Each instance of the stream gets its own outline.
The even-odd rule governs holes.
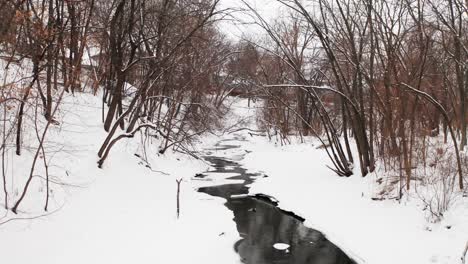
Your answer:
[[[199,188],[199,192],[226,199],[225,206],[233,212],[235,223],[241,239],[233,245],[234,249],[239,255],[242,263],[253,264],[289,263],[294,264],[355,264],[356,262],[349,257],[340,249],[332,243],[319,231],[306,227],[303,223],[304,219],[292,213],[279,208],[274,198],[263,194],[249,195],[249,184],[253,183],[256,178],[267,177],[261,173],[250,173],[239,163],[247,152],[227,157],[216,155],[216,153],[231,150],[240,150],[240,146],[234,144],[245,139],[238,137],[219,141],[213,149],[209,149],[204,156],[205,160],[212,164],[214,169],[198,175],[195,177],[208,179],[228,175],[226,180],[234,182],[219,185]]]

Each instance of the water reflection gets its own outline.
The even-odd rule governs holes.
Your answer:
[[[241,238],[234,246],[243,263],[252,264],[290,263],[295,264],[352,264],[356,263],[341,250],[325,238],[323,234],[313,229],[308,228],[303,225],[303,219],[280,209],[273,203],[261,196],[261,199],[253,197],[231,198],[232,195],[248,194],[249,189],[247,185],[253,182],[254,178],[261,175],[249,173],[237,162],[220,157],[209,156],[205,159],[212,163],[215,169],[206,173],[214,172],[219,173],[235,173],[239,175],[232,178],[245,180],[243,184],[227,184],[200,188],[199,191],[228,200],[225,205],[234,213],[234,220]],[[277,243],[284,243],[291,246],[286,250],[278,250],[272,246]],[[216,149],[231,148],[237,147],[232,145],[227,146],[219,145]]]
[[[305,227],[301,221],[290,215],[285,213],[276,207],[266,202],[253,198],[242,198],[244,199],[232,200],[226,204],[234,213],[238,231],[242,238],[236,245],[236,250],[241,257],[244,263],[254,263],[258,264],[269,263],[290,263],[301,264],[310,263],[323,264],[354,263],[341,250],[331,243],[319,232],[309,228]],[[288,250],[277,250],[272,246],[277,243],[283,243],[291,245]]]

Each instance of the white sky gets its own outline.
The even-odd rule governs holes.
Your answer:
[[[236,39],[240,39],[243,34],[250,35],[264,34],[264,32],[257,26],[249,24],[243,24],[238,21],[222,21],[219,26],[221,31],[226,34],[229,38]],[[284,8],[282,5],[275,0],[245,0],[254,8],[268,21],[272,20],[274,18],[279,16]],[[221,9],[228,8],[232,8],[237,10],[242,9],[247,9],[247,7],[243,4],[241,0],[221,0],[220,5]],[[253,20],[249,15],[244,12],[238,11],[233,14],[235,19],[242,21],[246,23],[252,22]]]

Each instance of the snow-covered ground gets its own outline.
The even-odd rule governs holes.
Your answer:
[[[232,248],[239,237],[231,212],[223,206],[224,200],[197,192],[197,187],[222,183],[223,179],[209,182],[193,178],[196,173],[207,171],[209,164],[178,153],[170,153],[160,156],[149,150],[147,163],[133,154],[142,155],[138,137],[120,142],[114,147],[103,169],[98,169],[96,153],[105,136],[100,115],[100,97],[84,94],[75,96],[67,95],[58,118],[60,125],[53,126],[46,144],[51,175],[53,179],[50,212],[45,217],[41,211],[45,199],[44,180],[36,176],[18,215],[0,210],[0,247],[3,253],[2,264],[105,263],[239,263],[239,258]],[[389,263],[460,263],[460,257],[468,235],[468,199],[459,197],[442,221],[436,224],[429,223],[418,199],[406,198],[399,203],[393,200],[372,201],[377,176],[341,178],[325,167],[328,161],[324,151],[316,148],[311,138],[307,143],[278,146],[263,137],[251,134],[246,129],[235,132],[203,138],[197,147],[208,150],[219,140],[228,139],[237,134],[247,139],[237,151],[249,152],[241,163],[250,170],[263,172],[269,176],[258,180],[252,184],[250,192],[272,195],[280,201],[279,206],[306,218],[306,224],[323,232],[327,237],[360,263],[384,264]],[[233,104],[235,112],[229,117],[226,127],[255,127],[255,110],[246,107],[245,100]],[[28,175],[34,143],[20,157],[9,154],[8,175]],[[176,217],[176,179],[182,178],[180,219]],[[15,201],[24,183],[9,183],[10,204]],[[44,175],[43,167],[38,164],[37,175]],[[237,155],[228,151],[216,155]],[[34,141],[32,135],[26,140]]]
[[[325,166],[330,165],[324,149],[317,149],[318,142],[312,139],[307,139],[307,143],[297,143],[285,146],[280,146],[268,141],[266,137],[248,136],[242,147],[250,152],[243,161],[245,167],[254,171],[262,171],[270,177],[257,180],[251,187],[250,193],[265,193],[273,196],[280,201],[279,206],[306,218],[306,225],[321,231],[332,241],[360,263],[382,264],[405,263],[423,264],[428,263],[459,263],[463,250],[468,239],[468,198],[459,195],[441,222],[431,224],[420,200],[410,195],[405,197],[400,203],[394,200],[376,201],[372,200],[377,186],[377,174],[372,174],[363,179],[356,168],[356,175],[349,178],[340,178]],[[251,115],[253,121],[256,110],[246,108],[246,105],[239,104],[236,110],[244,115]]]
[[[60,125],[53,126],[47,138],[46,149],[51,175],[55,183],[51,187],[51,203],[49,213],[41,212],[45,201],[44,179],[35,177],[17,216],[0,208],[0,246],[2,254],[2,263],[14,264],[111,263],[221,263],[238,263],[238,257],[232,246],[239,237],[232,220],[232,213],[225,209],[222,200],[195,191],[204,182],[191,179],[195,174],[207,170],[210,165],[185,155],[170,152],[161,157],[148,150],[148,159],[151,169],[135,154],[142,155],[138,138],[119,142],[112,151],[103,169],[98,169],[96,153],[106,134],[103,129],[99,110],[101,99],[97,96],[80,94],[66,97],[58,118]],[[24,154],[19,157],[10,152],[7,168],[9,180],[14,173],[16,180],[20,174],[25,181],[29,171],[34,148],[25,147]],[[10,206],[15,201],[24,183],[17,180],[9,183],[10,199]],[[176,179],[181,179],[180,218],[176,217]],[[36,174],[43,176],[42,161],[39,161]]]

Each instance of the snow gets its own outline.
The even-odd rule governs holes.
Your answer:
[[[463,249],[468,238],[468,198],[458,196],[451,208],[444,216],[441,222],[430,223],[419,199],[411,195],[405,196],[401,202],[394,200],[375,201],[371,199],[377,187],[378,172],[363,178],[359,175],[359,168],[355,168],[355,175],[349,178],[337,176],[326,167],[328,160],[325,151],[315,148],[319,145],[316,140],[307,138],[305,143],[294,142],[290,145],[282,146],[268,141],[265,137],[245,134],[248,140],[241,146],[249,152],[242,162],[245,167],[253,171],[262,171],[270,177],[259,179],[251,185],[250,194],[262,193],[271,195],[278,199],[280,207],[306,218],[305,224],[324,233],[326,237],[359,263],[381,264],[400,263],[459,263]],[[255,110],[246,110],[245,104],[239,103],[237,112],[252,116],[251,125],[254,121]]]
[[[199,193],[195,190],[206,182],[190,180],[194,175],[210,168],[209,164],[178,153],[168,153],[163,156],[156,155],[156,150],[147,149],[149,169],[144,161],[133,154],[137,153],[143,157],[138,138],[119,142],[112,151],[103,169],[98,169],[96,153],[106,134],[102,128],[100,113],[100,97],[86,94],[66,97],[58,119],[61,124],[52,127],[47,139],[46,149],[51,175],[58,184],[52,184],[50,212],[46,213],[42,210],[45,199],[44,181],[38,177],[34,179],[18,215],[0,209],[0,246],[3,252],[2,263],[16,264],[93,263],[219,263],[220,258],[225,263],[239,263],[239,258],[233,249],[233,244],[240,238],[232,221],[233,215],[223,206],[224,200]],[[29,172],[34,144],[34,137],[29,136],[24,138],[26,147],[22,156],[15,156],[10,150],[8,169],[8,180],[15,173],[16,182],[12,185],[10,180],[9,192],[16,197],[10,197],[10,206],[15,201]],[[176,217],[176,179],[181,179],[180,218]],[[40,165],[35,174],[44,175]]]
[[[287,250],[290,246],[289,244],[281,243],[276,243],[272,246],[276,249],[279,250]]]
[[[230,198],[233,199],[240,199],[249,197],[249,196],[245,194],[242,194],[238,195],[231,195]]]
[[[239,238],[232,212],[223,206],[224,200],[197,192],[197,187],[237,182],[228,178],[236,175],[210,173],[210,177],[199,179],[194,175],[208,170],[211,165],[182,154],[169,152],[164,155],[157,155],[157,142],[144,150],[139,146],[139,138],[123,140],[116,145],[102,169],[98,169],[96,153],[105,136],[100,115],[101,97],[78,93],[76,97],[67,94],[57,120],[61,123],[52,127],[45,144],[52,179],[51,206],[47,214],[42,210],[45,199],[44,181],[36,176],[17,216],[0,208],[0,247],[4,253],[2,263],[20,264],[35,263],[40,264],[69,263],[241,263],[232,246]],[[394,263],[459,263],[468,235],[468,207],[467,198],[458,197],[440,223],[428,223],[422,204],[411,195],[399,202],[394,200],[376,201],[371,200],[376,187],[377,173],[363,178],[357,175],[347,178],[336,177],[326,166],[328,159],[324,151],[316,148],[314,140],[308,138],[305,142],[282,146],[244,130],[234,132],[204,137],[196,146],[217,154],[236,155],[247,153],[241,163],[252,172],[264,172],[269,177],[257,179],[251,186],[250,194],[262,193],[277,198],[280,207],[304,217],[307,225],[320,231],[359,263],[381,264]],[[24,137],[25,146],[23,155],[18,157],[9,149],[7,169],[9,180],[15,174],[15,182],[9,181],[10,205],[17,199],[29,171],[35,145],[33,134]],[[255,130],[255,108],[247,108],[245,101],[233,102],[234,112],[227,117],[229,123]],[[217,141],[233,138],[237,135],[247,138],[234,153],[211,149]],[[176,179],[182,179],[180,218],[176,214]],[[273,246],[279,250],[286,250],[288,245],[279,242]],[[44,175],[43,168],[39,165],[35,174]],[[133,154],[148,158],[143,160]],[[25,119],[30,126],[32,120]]]

